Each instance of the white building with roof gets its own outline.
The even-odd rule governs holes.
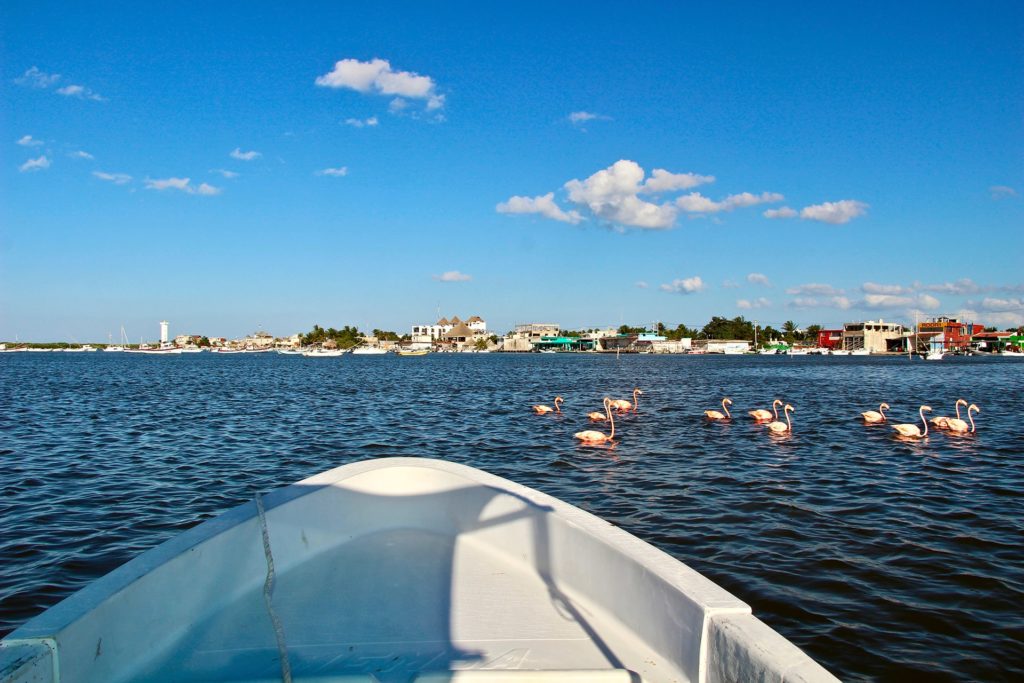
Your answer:
[[[474,315],[464,322],[456,315],[450,320],[446,318],[442,318],[432,325],[413,325],[411,329],[411,341],[415,344],[430,344],[444,340],[449,333],[459,325],[464,325],[471,331],[473,336],[486,336],[487,332],[486,322],[478,316]]]

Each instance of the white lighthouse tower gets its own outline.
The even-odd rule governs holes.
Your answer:
[[[168,342],[168,338],[169,322],[165,321],[160,321],[160,339],[161,347],[166,346]]]

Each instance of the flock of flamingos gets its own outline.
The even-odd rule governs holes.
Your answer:
[[[928,436],[929,422],[934,429],[960,435],[975,433],[976,429],[972,413],[980,413],[980,408],[975,404],[969,404],[965,399],[958,399],[955,405],[956,417],[939,416],[927,421],[923,413],[932,411],[931,406],[920,406],[919,411],[923,428],[911,423],[891,425],[899,438],[920,439]],[[637,412],[639,396],[644,393],[636,387],[633,391],[633,400],[603,398],[604,411],[591,412],[586,415],[593,422],[610,422],[610,434],[591,429],[575,433],[574,437],[582,443],[591,444],[600,444],[613,441],[615,434],[614,414],[623,415],[630,412]],[[782,408],[786,422],[779,421],[778,408],[785,402],[776,398],[772,404],[772,410],[756,409],[747,412],[756,423],[766,425],[770,433],[781,434],[793,433],[790,414],[796,410],[788,403]],[[869,425],[888,423],[885,411],[891,407],[886,403],[882,403],[877,411],[870,410],[860,414],[864,424]],[[706,419],[712,421],[728,421],[733,419],[728,407],[734,402],[728,397],[722,399],[722,410],[705,410],[703,414]],[[561,414],[560,405],[563,401],[562,396],[555,396],[554,407],[541,404],[531,406],[536,415]],[[961,417],[960,406],[966,406],[969,423]]]

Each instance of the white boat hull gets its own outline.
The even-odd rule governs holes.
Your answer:
[[[731,680],[837,681],[829,673],[753,615],[748,606],[692,569],[607,522],[537,491],[465,466],[415,457],[363,461],[332,470],[264,496],[265,526],[256,503],[245,504],[152,549],[40,615],[0,642],[0,670],[16,681],[56,681],[58,669],[76,682],[142,680],[280,680],[282,659],[288,661],[295,681],[316,675],[322,682],[346,675],[360,681],[685,681],[715,683]],[[265,601],[269,554],[275,568],[270,609]]]

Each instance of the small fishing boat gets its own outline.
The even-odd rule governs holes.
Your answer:
[[[294,680],[388,682],[492,681],[666,683],[764,680],[832,683],[838,680],[801,650],[752,615],[750,607],[696,571],[610,523],[543,493],[464,465],[420,458],[388,458],[351,463],[267,494],[190,529],[134,559],[18,628],[0,643],[0,669],[5,681],[255,681]]]
[[[423,356],[428,354],[430,352],[426,349],[417,349],[413,350],[397,350],[396,354],[400,356]]]
[[[305,357],[325,358],[326,357],[338,357],[345,354],[347,350],[339,349],[329,349],[316,348],[303,351],[302,354]]]
[[[851,351],[849,355],[856,356],[866,356],[870,355],[870,350],[863,348],[859,348]]]
[[[936,349],[928,352],[925,356],[925,360],[934,361],[942,360],[945,354],[942,349]]]
[[[277,353],[281,355],[303,355],[303,349],[299,348],[287,349],[289,348],[277,348]]]
[[[158,347],[141,346],[137,348],[128,348],[123,352],[134,354],[159,355],[180,355],[183,351],[179,348],[169,344],[165,344]]]

